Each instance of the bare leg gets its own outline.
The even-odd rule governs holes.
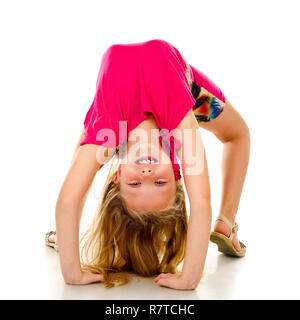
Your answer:
[[[235,220],[246,174],[248,166],[250,151],[250,140],[247,134],[244,136],[224,142],[222,162],[222,196],[219,214],[225,216],[233,223]],[[223,221],[216,221],[214,231],[220,232],[228,236],[230,235],[230,231]],[[233,237],[233,244],[238,251],[241,249],[237,237]]]
[[[222,196],[219,214],[225,216],[233,223],[234,223],[238,208],[248,166],[250,151],[250,137],[249,130],[244,120],[240,115],[227,100],[223,112],[215,119],[206,123],[199,123],[199,126],[214,133],[219,140],[223,143],[222,168]],[[220,221],[216,221],[214,231],[220,232],[229,237],[230,231],[224,222]],[[241,249],[236,235],[233,239],[233,244],[238,251]]]

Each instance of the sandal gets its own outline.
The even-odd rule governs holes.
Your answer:
[[[232,224],[225,216],[219,215],[216,220],[220,220],[222,221],[228,226],[231,231],[230,236],[228,237],[223,234],[219,232],[211,232],[210,236],[210,240],[218,245],[218,251],[224,253],[224,254],[233,256],[237,257],[241,257],[245,256],[246,250],[246,245],[239,241],[240,247],[241,245],[241,250],[237,251],[232,242],[233,236],[237,233],[238,229],[238,224],[236,223]]]
[[[49,241],[49,237],[54,234],[55,236],[56,232],[57,231],[50,231],[46,233],[45,238],[45,244],[48,246],[54,248],[57,252],[58,250],[58,245],[59,244],[55,243]]]

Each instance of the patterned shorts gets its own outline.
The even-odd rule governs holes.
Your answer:
[[[208,122],[214,119],[223,111],[225,104],[226,103],[216,97],[203,87],[201,87],[192,80],[190,75],[187,70],[185,73],[187,77],[191,91],[193,96],[196,101],[193,107],[193,111],[195,116],[198,123]]]

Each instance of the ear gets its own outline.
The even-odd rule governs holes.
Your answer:
[[[119,182],[120,184],[120,176],[121,172],[120,165],[117,171],[117,173],[114,179],[114,183],[118,184]]]

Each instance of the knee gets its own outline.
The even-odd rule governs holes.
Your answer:
[[[243,140],[245,143],[249,143],[250,145],[250,131],[248,126],[245,121],[242,121],[239,126],[234,129],[236,130],[232,130],[231,134],[229,134],[219,138],[223,143]]]
[[[247,140],[250,142],[250,130],[247,124],[246,123],[245,121],[244,123],[244,127],[243,134],[242,136]]]
[[[238,137],[245,140],[250,142],[250,131],[248,125],[247,126],[246,122],[244,122],[241,129],[240,135]]]

